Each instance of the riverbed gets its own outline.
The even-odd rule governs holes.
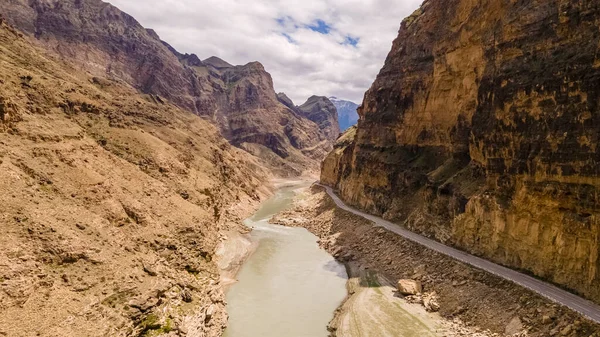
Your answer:
[[[237,282],[230,287],[227,294],[229,325],[223,337],[325,337],[329,335],[327,328],[328,322],[333,318],[334,312],[347,295],[346,284],[348,278],[344,267],[325,251],[319,248],[316,236],[305,229],[285,227],[268,223],[272,216],[290,207],[297,193],[311,185],[305,182],[297,182],[290,185],[280,187],[273,197],[265,202],[253,216],[245,221],[246,225],[251,228],[250,239],[256,247],[253,253],[242,266],[237,276]]]

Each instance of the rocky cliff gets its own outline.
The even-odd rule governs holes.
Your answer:
[[[511,267],[524,270],[600,302],[599,248],[599,134],[597,126],[600,121],[598,80],[600,76],[599,43],[600,6],[594,1],[490,1],[450,0],[446,1],[427,1],[412,15],[404,20],[383,68],[367,93],[359,110],[360,120],[354,136],[344,137],[322,165],[322,181],[337,187],[346,201],[399,222],[413,230]]]
[[[260,63],[255,62],[242,66],[234,66],[216,57],[212,57],[203,61],[193,54],[182,54],[160,39],[154,31],[142,27],[135,19],[111,5],[100,0],[13,0],[0,2],[0,10],[9,22],[36,38],[39,43],[60,55],[63,59],[96,76],[101,76],[127,84],[147,94],[157,95],[159,99],[169,102],[213,121],[231,143],[259,156],[265,163],[283,175],[296,175],[316,164],[331,147],[331,138],[309,119],[294,114],[277,100],[271,77]]]
[[[218,83],[227,89],[225,102],[218,111],[216,118],[224,136],[233,144],[263,159],[277,173],[281,175],[298,175],[316,165],[326,154],[330,150],[333,143],[326,130],[313,121],[289,108],[280,102],[273,88],[273,80],[260,63],[254,62],[247,65],[221,68]]]

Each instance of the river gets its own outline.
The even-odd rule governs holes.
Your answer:
[[[244,223],[252,228],[251,240],[257,244],[256,250],[243,265],[237,277],[238,282],[231,286],[227,294],[229,325],[223,337],[325,337],[329,334],[326,328],[336,309],[346,296],[347,275],[344,266],[335,261],[333,257],[318,247],[317,237],[302,228],[289,228],[267,223],[272,216],[289,207],[299,189],[307,187],[309,183],[297,183],[279,189],[273,197],[265,202],[257,212]]]

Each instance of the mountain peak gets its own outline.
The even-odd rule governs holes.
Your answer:
[[[324,96],[313,95],[309,97],[307,101],[304,105],[306,105],[310,103],[315,103],[313,102],[321,101],[325,103],[325,104],[330,103],[332,102],[325,96]]]
[[[204,64],[209,65],[213,67],[218,69],[229,68],[234,67],[231,64],[215,56],[212,56],[202,61]]]
[[[266,71],[263,64],[257,61],[255,61],[247,63],[244,67],[255,69],[262,71]]]

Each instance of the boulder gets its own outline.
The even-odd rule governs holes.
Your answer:
[[[409,295],[417,295],[421,293],[422,293],[422,285],[420,281],[404,279],[398,281],[398,290],[401,294],[406,296]]]
[[[205,313],[205,323],[209,322],[213,317],[214,313],[215,315],[216,308],[214,304],[211,304],[207,309]]]
[[[130,307],[138,309],[142,312],[147,312],[151,309],[161,304],[162,301],[158,298],[152,297],[143,298],[145,297],[139,297],[129,301],[129,305]]]
[[[545,314],[542,318],[542,324],[548,324],[552,322],[552,318],[550,316],[546,315]]]

